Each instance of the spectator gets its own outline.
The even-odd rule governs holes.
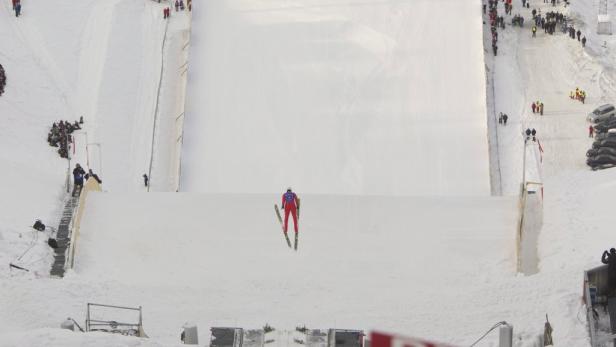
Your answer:
[[[592,125],[590,125],[588,130],[589,134],[589,138],[593,138],[594,136],[594,129]]]
[[[0,64],[0,97],[4,92],[4,91],[6,83],[6,77],[4,68]]]
[[[602,256],[601,262],[608,265],[608,285],[610,294],[607,296],[613,297],[616,293],[616,248],[611,248],[609,252],[605,250]]]
[[[79,195],[83,186],[83,181],[85,172],[81,166],[77,163],[73,171],[74,185],[74,187],[72,195],[74,197]]]
[[[99,184],[102,184],[102,181],[97,174],[93,173],[93,170],[91,169],[89,169],[87,174],[84,175],[86,181],[91,177],[95,179]]]
[[[79,122],[70,123],[70,122],[61,120],[59,123],[53,123],[52,127],[48,135],[47,140],[50,146],[58,147],[58,154],[63,158],[68,158],[69,148],[69,144],[72,143],[72,138],[71,134],[76,130],[82,129]]]
[[[149,183],[149,179],[147,175],[147,174],[144,173],[142,177],[143,177],[144,182],[144,186],[147,187],[148,187]]]

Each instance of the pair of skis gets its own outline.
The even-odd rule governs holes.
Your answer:
[[[291,242],[287,233],[285,232],[281,214],[277,204],[275,204],[275,210],[277,217],[279,221],[285,238],[288,246],[290,248],[292,248]],[[293,247],[295,251],[297,251],[298,245],[298,233],[295,233],[294,245]],[[299,207],[298,209],[298,220],[299,218]]]

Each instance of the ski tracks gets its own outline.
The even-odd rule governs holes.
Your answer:
[[[51,55],[46,48],[45,42],[37,29],[36,23],[26,15],[22,15],[19,19],[11,18],[7,19],[15,33],[15,38],[19,40],[30,52],[37,64],[46,74],[51,83],[56,89],[63,100],[68,112],[73,117],[66,117],[64,114],[65,118],[76,118],[77,112],[77,108],[73,96],[74,92],[64,78],[61,70],[57,65]],[[7,14],[12,12],[8,1],[3,1],[3,5],[5,9],[5,17],[12,17]]]
[[[114,8],[121,0],[106,0],[97,3],[92,9],[89,16],[86,27],[82,35],[79,64],[79,70],[77,88],[78,99],[80,102],[80,109],[88,120],[95,124],[97,116],[97,108],[100,86],[102,81],[105,64]],[[89,127],[89,132],[93,135],[94,127]]]

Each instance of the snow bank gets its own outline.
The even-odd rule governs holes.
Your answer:
[[[38,329],[30,331],[26,334],[19,332],[0,335],[0,347],[36,346],[65,347],[80,347],[84,346],[93,347],[106,347],[110,346],[119,347],[145,347],[180,346],[180,344],[162,344],[155,341],[105,333],[86,333],[88,334],[77,333],[66,330],[46,328],[47,329]]]
[[[490,195],[489,162],[486,119],[485,81],[480,4],[476,1],[382,1],[374,3],[348,0],[297,2],[244,0],[240,1],[209,1],[194,7],[191,62],[181,189],[192,192],[233,193],[271,193],[279,191],[289,184],[303,192],[332,194],[423,195]]]

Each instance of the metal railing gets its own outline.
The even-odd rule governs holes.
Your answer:
[[[110,305],[103,304],[87,303],[87,309],[85,329],[86,332],[93,331],[100,331],[114,333],[118,333],[123,335],[143,337],[147,337],[143,330],[142,307],[130,307]],[[138,322],[134,323],[126,322],[121,322],[113,320],[92,319],[92,309],[95,307],[101,307],[119,310],[126,310],[138,312]]]

